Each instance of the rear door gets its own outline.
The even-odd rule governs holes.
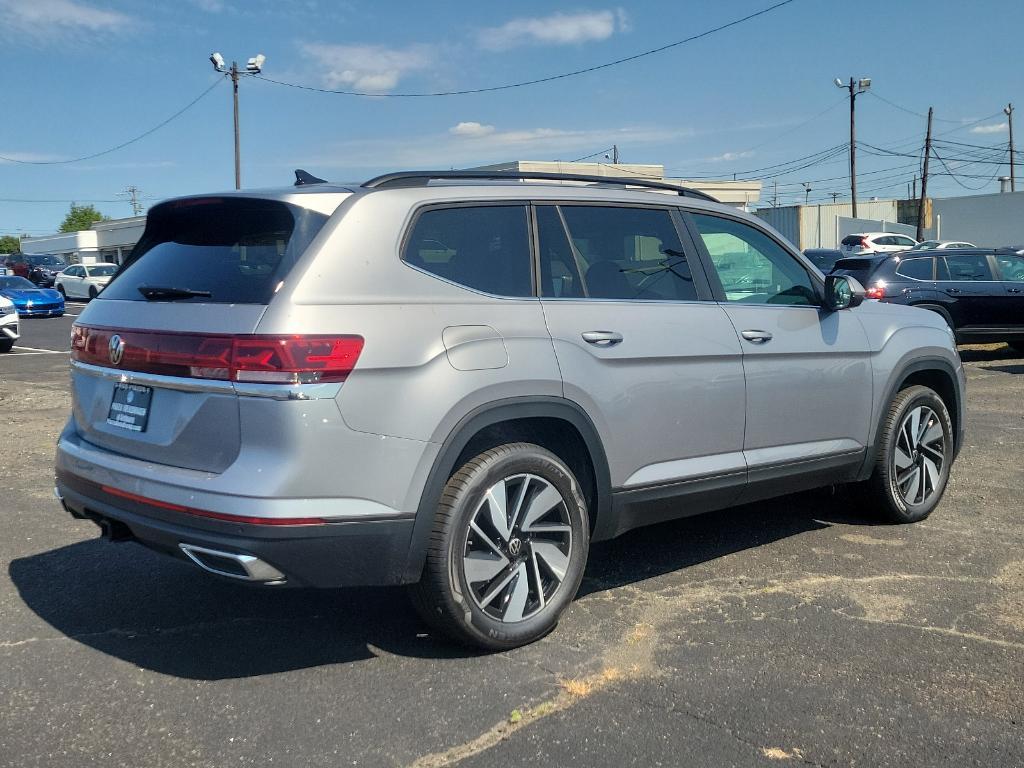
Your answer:
[[[145,233],[123,269],[79,316],[73,330],[72,357],[73,417],[76,430],[89,443],[139,459],[191,469],[220,472],[232,463],[240,448],[239,403],[229,376],[234,364],[231,336],[253,333],[276,289],[326,220],[325,215],[277,201],[235,197],[182,199],[155,206],[149,213]],[[136,387],[122,386],[128,380]]]
[[[798,474],[814,466],[853,463],[865,447],[871,412],[872,381],[868,339],[854,311],[827,311],[821,307],[814,281],[798,258],[762,229],[738,218],[694,212],[690,217],[711,268],[712,289],[732,322],[741,344],[746,382],[746,422],[744,448],[750,485],[779,475]]]
[[[746,477],[743,457],[744,383],[738,340],[723,309],[709,300],[710,290],[691,241],[681,234],[677,217],[671,208],[619,205],[539,204],[535,207],[538,237],[540,297],[564,383],[564,396],[581,404],[592,417],[604,441],[614,489],[651,489],[702,480],[724,486],[722,504],[737,496]]]
[[[995,279],[989,257],[986,253],[951,253],[939,259],[939,278],[936,289],[948,299],[946,306],[952,305],[952,311],[957,329],[969,333],[973,330],[988,328],[1000,325],[1000,307],[1004,293],[1002,284]]]
[[[1024,333],[1024,256],[1007,253],[995,254],[994,258],[1004,292],[1000,300],[999,320],[1001,324],[1019,333]]]
[[[910,304],[915,304],[935,300],[936,294],[934,275],[934,257],[914,257],[907,258],[899,258],[895,270],[896,279],[893,288],[899,291],[904,301]],[[886,292],[887,298],[891,293]]]

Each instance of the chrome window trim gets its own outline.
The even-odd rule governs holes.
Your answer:
[[[129,383],[179,391],[219,394],[232,394],[249,397],[257,397],[278,400],[305,400],[334,399],[339,395],[342,382],[299,384],[280,384],[245,382],[235,382],[207,379],[196,379],[114,369],[72,360],[71,365],[74,371],[115,382]]]

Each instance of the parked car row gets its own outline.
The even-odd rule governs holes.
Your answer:
[[[25,317],[39,317],[62,316],[65,311],[65,300],[63,294],[56,290],[38,287],[22,276],[9,274],[0,276],[0,296],[12,302],[18,316]]]
[[[14,304],[10,299],[0,294],[0,353],[9,353],[20,336],[19,317]]]
[[[985,343],[1005,341],[1015,348],[1024,351],[1024,254],[1014,249],[936,248],[929,250],[912,250],[897,254],[872,254],[840,259],[833,265],[832,274],[853,276],[866,287],[866,297],[888,303],[916,306],[936,312],[945,319],[961,343]]]
[[[86,298],[94,298],[106,284],[117,269],[117,264],[105,262],[89,264],[68,265],[61,257],[50,254],[41,254],[33,255],[17,253],[6,257],[2,266],[3,274],[21,276],[39,288],[54,288],[69,297]]]

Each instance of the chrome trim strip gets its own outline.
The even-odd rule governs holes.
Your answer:
[[[188,392],[199,392],[219,394],[235,394],[239,396],[267,398],[277,400],[312,400],[337,398],[342,382],[301,384],[278,384],[239,382],[178,377],[109,368],[71,360],[72,369],[80,373],[117,382],[129,383]]]
[[[114,369],[72,360],[71,365],[73,370],[96,377],[123,383],[130,383],[160,388],[191,392],[203,392],[225,394],[231,394],[235,391],[231,382],[214,380],[196,379]]]
[[[342,386],[342,382],[299,384],[277,384],[242,382],[234,382],[233,387],[236,393],[241,396],[267,398],[277,400],[306,400],[333,399],[337,397]]]

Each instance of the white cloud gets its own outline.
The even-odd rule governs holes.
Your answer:
[[[455,136],[477,138],[489,135],[495,133],[495,127],[492,125],[483,124],[473,121],[461,122],[449,129],[449,133]]]
[[[32,39],[37,41],[69,36],[122,31],[134,25],[132,18],[120,12],[101,9],[75,0],[0,0],[0,32],[6,32],[9,36]]]
[[[1006,132],[1008,128],[1008,122],[1002,122],[997,124],[981,125],[970,128],[970,133],[977,134],[993,134]]]
[[[543,17],[527,17],[510,20],[501,26],[483,29],[478,34],[478,43],[481,48],[492,50],[506,50],[517,46],[531,44],[565,45],[604,40],[610,37],[617,31],[621,32],[628,31],[629,22],[625,11],[621,9],[570,13],[557,13]]]
[[[302,162],[309,168],[373,169],[431,167],[460,167],[511,160],[556,158],[569,159],[585,154],[594,148],[616,144],[633,148],[675,142],[693,135],[691,130],[647,126],[619,128],[567,129],[542,127],[513,130],[499,130],[492,126],[481,126],[485,131],[456,132],[454,128],[440,134],[422,134],[398,138],[353,140],[341,142],[319,157],[303,157]]]
[[[729,162],[754,156],[754,151],[747,150],[745,151],[738,151],[736,152],[728,151],[719,155],[703,158],[700,160],[703,162],[715,163],[720,162]]]
[[[434,61],[424,46],[416,46],[406,49],[397,49],[374,45],[339,45],[319,43],[310,43],[303,46],[304,54],[313,60],[321,71],[324,83],[330,88],[349,88],[362,92],[380,94],[393,90],[401,78],[411,72],[427,69]]]

